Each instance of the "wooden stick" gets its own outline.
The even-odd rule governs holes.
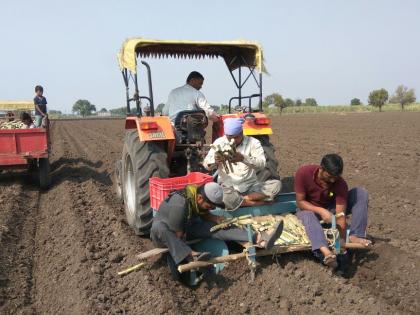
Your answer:
[[[237,260],[246,257],[246,252],[239,253],[225,256],[216,257],[207,261],[199,261],[191,262],[187,264],[179,265],[177,270],[181,273],[194,269],[211,266],[215,264],[229,262]],[[256,252],[256,256],[265,256],[276,255],[284,253],[304,251],[311,250],[311,245],[292,245],[290,246],[275,246],[272,250],[267,250],[263,249]],[[346,243],[343,248],[360,249],[370,249],[362,244],[353,243]]]
[[[119,275],[120,276],[125,275],[133,271],[137,270],[142,267],[142,266],[146,264],[144,263],[142,263],[138,264],[126,269],[116,273]]]
[[[218,263],[222,263],[234,261],[242,258],[246,257],[246,252],[239,253],[225,256],[216,257],[207,261],[201,261],[191,262],[187,264],[179,265],[177,270],[182,273],[183,272],[193,269],[210,266]],[[257,256],[263,256],[272,255],[290,252],[303,251],[310,249],[310,245],[294,245],[296,246],[279,247],[275,247],[270,250],[258,250],[256,253]]]
[[[146,259],[150,257],[165,253],[166,253],[170,250],[167,248],[154,248],[154,249],[141,253],[137,255],[136,256],[137,259],[142,260]],[[194,240],[190,240],[185,243],[189,245],[197,243],[202,240],[200,239],[196,239]]]

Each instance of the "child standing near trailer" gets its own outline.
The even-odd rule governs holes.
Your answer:
[[[35,111],[35,126],[37,127],[41,127],[43,118],[47,118],[47,101],[45,97],[43,95],[43,87],[39,85],[38,84],[35,88],[35,94],[36,94],[34,99]]]

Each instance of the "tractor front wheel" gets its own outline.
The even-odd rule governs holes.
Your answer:
[[[145,235],[149,234],[152,223],[153,215],[153,210],[150,206],[149,181],[150,177],[156,177],[165,178],[169,176],[169,169],[167,163],[167,154],[162,146],[154,142],[140,142],[137,130],[133,130],[126,133],[124,144],[122,160],[122,191],[124,198],[125,211],[128,223],[135,231],[137,235]]]

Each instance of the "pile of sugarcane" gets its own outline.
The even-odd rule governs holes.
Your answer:
[[[215,152],[215,156],[217,155],[221,158],[222,162],[222,165],[226,174],[229,174],[230,172],[234,172],[233,167],[231,160],[232,160],[236,152],[236,148],[235,143],[233,138],[229,143],[227,143],[220,145],[216,145],[212,144],[211,147]]]
[[[274,245],[284,246],[297,245],[310,245],[310,241],[307,235],[304,227],[301,221],[294,215],[289,213],[290,214],[261,216],[255,217],[250,215],[246,215],[226,220],[220,224],[213,227],[210,232],[212,232],[233,226],[241,228],[245,228],[249,224],[251,225],[253,230],[261,232],[269,229],[274,226],[278,222],[283,220],[283,231],[281,235]],[[324,229],[325,234],[331,246],[337,237],[339,231],[330,229]]]
[[[18,120],[14,120],[12,121],[0,122],[0,129],[21,129],[26,128],[26,126],[22,121]]]

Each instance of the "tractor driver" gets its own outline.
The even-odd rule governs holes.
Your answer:
[[[156,215],[153,219],[150,236],[155,246],[160,247],[167,247],[172,258],[177,265],[183,262],[190,262],[196,260],[208,260],[211,255],[207,252],[197,252],[191,249],[185,242],[186,239],[201,239],[212,238],[222,240],[239,241],[248,242],[248,235],[246,230],[238,228],[221,229],[211,234],[210,230],[213,226],[223,221],[224,217],[212,215],[209,211],[215,208],[216,206],[223,207],[223,190],[221,186],[216,183],[212,182],[201,186],[191,185],[187,185],[185,189],[171,193],[160,205]],[[275,242],[279,237],[283,229],[283,222],[280,222],[271,229],[265,232],[256,232],[253,237],[256,246],[271,249]]]
[[[162,114],[170,117],[171,121],[174,122],[176,117],[179,112],[186,110],[197,110],[201,109],[204,110],[209,120],[211,120],[214,122],[218,121],[218,117],[215,111],[211,107],[207,101],[203,93],[200,92],[204,81],[203,75],[196,71],[192,71],[187,77],[186,84],[171,91],[168,97],[167,103],[165,105],[162,111]]]
[[[233,172],[226,172],[220,155],[212,147],[204,160],[203,164],[208,170],[217,169],[219,177],[219,183],[224,187],[224,201],[227,209],[231,210],[235,210],[240,206],[250,206],[261,205],[271,203],[275,196],[278,195],[281,189],[281,180],[272,179],[261,183],[257,178],[256,171],[265,167],[266,161],[264,150],[259,140],[255,138],[243,135],[243,124],[244,120],[240,118],[229,118],[224,120],[224,130],[225,136],[219,138],[215,140],[214,145],[223,147],[228,144],[234,139],[236,150],[235,154],[231,160]]]

